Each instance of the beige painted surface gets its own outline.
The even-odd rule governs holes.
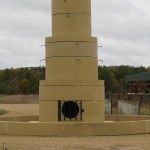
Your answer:
[[[63,42],[56,42],[46,43],[47,48],[46,52],[46,56],[47,58],[56,57],[70,57],[68,56],[73,57],[92,57],[97,58],[97,43],[91,42],[83,42],[81,41],[77,42],[75,41],[71,42],[67,41],[69,42],[65,42],[61,41]],[[63,50],[62,48],[63,46]]]
[[[90,36],[91,34],[91,16],[87,14],[70,14],[66,13],[66,14],[53,15],[52,18],[52,35],[55,36]]]
[[[58,86],[66,86],[64,85],[69,86],[76,86],[74,85],[79,86],[100,86],[104,87],[104,81],[102,80],[41,80],[40,83],[41,86],[49,86],[47,85],[51,86],[49,85]]]
[[[39,110],[40,110],[39,113],[39,121],[42,122],[58,122],[58,101],[54,100],[56,101],[40,101]]]
[[[148,120],[146,121],[145,122],[145,132],[146,134],[150,134],[150,121]]]
[[[65,122],[66,123],[60,122],[62,123],[35,123],[11,122],[0,122],[0,134],[12,135],[27,135],[54,136],[90,136],[109,135],[121,135],[134,134],[138,134],[149,133],[150,126],[145,125],[150,121],[141,121],[135,122],[137,121],[133,121],[131,122],[126,122],[106,123],[78,123],[73,122],[69,123]]]
[[[103,100],[104,98],[104,94],[103,90],[104,90],[103,86],[82,86],[76,85],[68,86],[70,85],[58,86],[52,86],[49,85],[45,86],[40,86],[40,96],[39,94],[40,100],[50,100],[48,101],[55,100],[83,100],[83,101],[87,100],[91,101],[92,100]]]
[[[106,115],[106,120],[113,120],[117,122],[108,122],[108,121],[104,123],[96,122],[91,123],[85,122],[63,122],[55,123],[57,122],[47,123],[43,123],[33,122],[37,120],[38,120],[38,116],[34,116],[30,115],[31,116],[20,116],[4,117],[0,117],[0,134],[13,135],[32,135],[59,136],[84,136],[105,135],[122,135],[133,134],[150,133],[150,116],[134,116],[110,115]],[[11,114],[14,115],[14,114],[13,110],[16,109],[16,111],[20,111],[20,114],[29,115],[28,111],[32,109],[33,104],[27,105],[23,105],[21,106],[20,104],[14,105],[4,105],[4,104],[0,107],[6,110],[10,110],[10,106],[11,108]],[[48,108],[44,110],[49,110],[49,106],[49,105],[45,106],[42,106]],[[89,117],[91,115],[86,115],[86,109],[83,115],[84,115]],[[51,110],[56,111],[52,113],[57,113],[56,109]],[[91,107],[89,103],[90,107],[87,108],[89,108],[93,109],[95,107]],[[87,107],[85,103],[82,107]],[[33,113],[37,113],[37,111],[33,109],[35,112]],[[38,105],[35,106],[38,108]],[[19,109],[22,108],[21,110]],[[52,117],[54,116],[53,114]],[[131,120],[133,121],[128,121]]]
[[[82,113],[83,117],[83,122],[101,122],[105,119],[104,116],[104,101],[83,101],[82,104],[83,102],[83,106],[84,112]]]
[[[81,1],[77,0],[78,1],[63,1],[53,0],[52,3],[52,35],[55,36],[70,36],[68,35],[75,36],[90,36],[91,34],[91,18],[90,14],[91,10],[91,1],[89,0],[84,1],[86,0]]]
[[[52,14],[67,13],[65,12],[72,13],[80,13],[91,14],[91,0],[81,0],[83,1],[79,0],[70,0],[66,3],[65,1],[61,0],[52,0]],[[83,7],[84,6],[86,7]]]
[[[13,135],[32,135],[57,136],[85,136],[106,135],[120,135],[135,134],[139,134],[150,133],[150,116],[131,116],[113,115],[109,115],[109,120],[113,120],[118,122],[115,122],[109,121],[102,123],[98,122],[94,122],[92,123],[84,121],[85,122],[62,122],[56,123],[58,122],[54,122],[48,123],[50,122],[40,123],[35,120],[38,120],[38,116],[22,116],[4,117],[0,117],[0,134]],[[23,113],[28,115],[28,110],[33,107],[26,108],[21,111],[27,110]],[[9,109],[7,108],[9,107],[5,106],[5,110]],[[86,104],[83,104],[83,107],[86,107]],[[136,120],[134,121],[128,121],[129,119],[132,120]],[[118,121],[121,119],[122,117],[122,121]],[[58,111],[54,112],[52,113],[58,113],[56,112]],[[51,110],[55,110],[57,109],[53,109]],[[107,116],[106,119],[108,119]]]
[[[47,58],[46,65],[46,79],[49,80],[78,80],[76,79],[83,80],[97,80],[98,78],[98,73],[97,58],[83,57],[53,57],[51,58]]]
[[[70,0],[68,1],[52,0],[52,37],[48,37],[45,39],[46,51],[46,80],[40,82],[40,89],[39,100],[40,98],[39,114],[40,122],[58,122],[58,100],[71,101],[82,101],[84,110],[82,121],[91,122],[104,122],[104,85],[103,81],[98,81],[98,69],[97,46],[97,38],[91,36],[91,0]]]

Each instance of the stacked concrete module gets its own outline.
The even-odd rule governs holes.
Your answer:
[[[97,38],[91,36],[91,0],[52,0],[52,37],[47,37],[45,41],[46,49],[46,79],[40,82],[40,91],[39,95],[40,99],[40,104],[39,121],[42,122],[75,121],[90,122],[104,122],[104,82],[99,80],[98,79],[98,70],[97,47]],[[68,109],[68,105],[70,107],[69,111],[65,113],[65,109]],[[80,119],[78,120],[76,116],[80,114]],[[79,104],[81,108],[77,108]],[[76,109],[76,111],[72,110],[70,109]],[[63,116],[63,119],[60,118]]]

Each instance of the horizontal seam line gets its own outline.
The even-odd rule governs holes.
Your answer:
[[[98,59],[97,57],[89,56],[53,56],[51,57],[45,57],[48,58],[61,57],[65,58],[66,57],[73,57],[74,58],[79,57],[92,58],[90,57]]]
[[[58,41],[54,42],[45,42],[47,43],[51,43],[64,42],[73,42],[71,43],[76,42],[80,42],[78,43],[82,42],[86,43],[84,42],[89,43],[97,43],[97,42],[85,41]]]
[[[83,15],[87,15],[91,16],[91,14],[85,13],[69,13],[65,12],[67,13],[56,13],[52,14],[52,16],[55,15],[81,15],[79,14]]]

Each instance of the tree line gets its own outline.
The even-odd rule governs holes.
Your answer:
[[[8,69],[0,70],[0,94],[12,95],[17,94],[38,94],[39,90],[39,80],[43,80],[45,75],[45,67],[31,67],[29,68],[22,68],[12,69],[14,68]]]
[[[118,93],[123,94],[127,93],[129,89],[128,84],[126,80],[126,75],[129,75],[144,72],[150,72],[150,67],[145,67],[141,66],[139,67],[129,66],[125,66],[121,65],[123,66],[99,66],[98,71],[98,75],[99,79],[101,79],[105,81],[105,93]],[[141,84],[135,82],[135,85],[132,87],[136,88],[134,90],[136,91],[139,86],[142,86],[142,83],[139,83]]]
[[[19,94],[38,94],[39,92],[39,82],[40,80],[44,80],[45,76],[45,67],[28,67],[24,68],[19,68],[13,69],[15,68],[0,70],[0,94],[10,95]],[[149,72],[150,70],[150,68],[143,67],[123,66],[99,66],[98,69],[98,76],[99,80],[104,80],[105,82],[105,92],[108,93],[125,93],[127,89],[126,76],[126,75],[138,73],[143,72]]]

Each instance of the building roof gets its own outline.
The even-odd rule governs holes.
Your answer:
[[[134,81],[150,81],[150,72],[143,72],[141,73],[129,75],[126,76],[126,80],[129,82]]]

